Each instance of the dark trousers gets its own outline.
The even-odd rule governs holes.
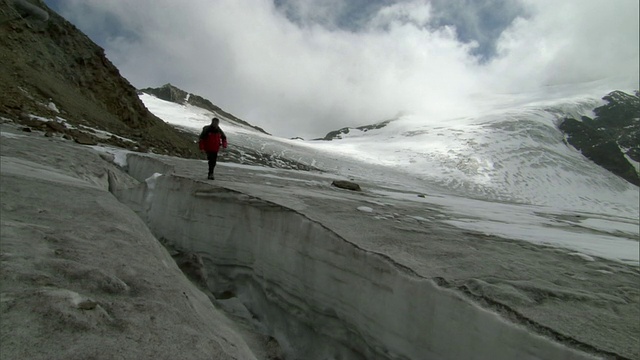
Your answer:
[[[218,154],[217,152],[207,152],[208,166],[208,175],[213,175],[214,169],[216,165]]]

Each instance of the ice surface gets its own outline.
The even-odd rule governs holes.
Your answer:
[[[96,187],[96,185],[87,182],[81,179],[58,172],[51,168],[23,159],[5,156],[2,156],[2,161],[0,166],[3,172],[17,175],[25,177],[40,178],[46,179],[51,182],[63,184],[73,185],[77,187]]]
[[[618,334],[604,335],[600,326],[574,328],[574,319],[592,319],[609,316],[588,304],[605,301],[603,286],[613,279],[596,279],[594,274],[630,277],[622,283],[633,284],[639,275],[625,266],[572,251],[546,250],[537,246],[524,247],[502,239],[490,246],[482,236],[440,227],[462,215],[432,201],[438,199],[454,208],[458,205],[450,195],[413,196],[376,188],[359,193],[333,189],[326,174],[320,174],[221,164],[214,184],[194,181],[206,166],[205,162],[136,155],[129,160],[131,169],[146,169],[142,173],[149,174],[153,166],[170,163],[172,176],[158,177],[155,189],[132,189],[118,196],[147,218],[156,235],[178,248],[202,254],[213,279],[209,284],[214,293],[232,294],[254,314],[260,314],[262,328],[285,345],[293,359],[303,354],[318,354],[318,358],[352,358],[345,345],[368,358],[526,358],[525,354],[542,358],[586,356],[546,343],[545,337],[567,336],[593,350],[603,336],[618,338],[632,349],[636,347],[632,329],[625,340]],[[512,218],[523,223],[547,221],[553,214],[534,215],[545,208],[512,204],[495,204],[503,213],[514,212]],[[527,320],[511,323],[474,305],[449,288],[458,289],[485,304],[497,302],[505,318]],[[563,299],[552,304],[535,300],[541,296]],[[153,192],[153,205],[143,205],[139,200]],[[616,304],[634,312],[623,300]],[[483,338],[495,334],[501,341]],[[482,201],[467,199],[471,204]]]
[[[156,235],[176,248],[201,254],[210,274],[216,274],[208,285],[216,293],[233,293],[253,313],[258,314],[269,331],[282,343],[289,343],[289,357],[311,359],[338,358],[352,359],[365,358],[415,359],[428,358],[487,358],[500,359],[523,358],[586,358],[590,357],[548,340],[518,325],[508,323],[495,314],[478,307],[454,292],[439,287],[432,281],[400,267],[377,252],[365,250],[303,215],[275,204],[222,188],[209,186],[181,176],[162,176],[155,179],[154,188],[147,186],[143,189],[146,199],[153,193],[151,206],[135,202],[141,197],[140,189],[125,190],[117,196],[140,212]],[[143,156],[130,159],[130,166],[146,161]],[[357,210],[369,212],[371,207],[361,206]]]
[[[592,255],[621,261],[638,266],[640,259],[639,227],[637,219],[594,214],[563,211],[541,206],[490,202],[483,200],[469,199],[446,195],[418,197],[412,194],[383,191],[375,191],[387,197],[426,204],[439,205],[453,220],[445,220],[445,222],[461,228],[499,236],[527,241],[538,244],[562,247],[577,250]]]
[[[46,139],[41,132],[27,136],[2,136],[0,163],[0,201],[1,209],[0,266],[2,325],[0,329],[0,359],[54,359],[89,358],[112,359],[173,358],[257,359],[235,325],[213,306],[208,297],[189,282],[166,251],[137,216],[107,191],[107,184],[97,180],[109,175],[121,185],[132,186],[124,173],[92,151],[69,142]],[[9,130],[3,125],[2,133],[7,135]]]
[[[2,131],[4,132],[0,132],[0,137],[10,138],[11,139],[17,139],[23,137],[25,137],[25,135],[18,134],[14,133],[6,132]]]
[[[553,124],[564,115],[587,113],[594,99],[577,98],[567,103],[542,101],[486,111],[473,118],[443,119],[431,122],[408,115],[383,128],[329,143],[279,139],[221,120],[231,145],[289,158],[322,169],[323,173],[290,171],[219,162],[215,182],[205,182],[206,162],[153,155],[118,153],[106,148],[90,150],[111,153],[140,185],[129,184],[115,168],[100,170],[105,157],[86,162],[74,157],[79,146],[25,134],[19,139],[3,135],[2,171],[12,168],[13,176],[32,179],[42,175],[48,183],[100,191],[109,188],[145,220],[156,237],[167,244],[202,257],[208,274],[207,284],[213,295],[262,335],[275,337],[290,358],[375,358],[402,359],[443,358],[589,358],[591,353],[603,357],[637,358],[640,354],[638,319],[638,189],[590,163],[563,142]],[[143,96],[146,105],[164,120],[197,132],[210,122],[211,113],[194,107],[182,106]],[[130,255],[144,258],[150,268],[172,266],[169,258],[129,248]],[[335,178],[360,182],[363,192],[351,192],[329,186]],[[16,224],[4,222],[5,209],[21,209],[17,202],[6,205],[3,199],[3,252],[6,228]],[[108,234],[124,225],[119,222],[95,229],[92,234]],[[88,258],[111,259],[109,251],[92,250]],[[31,154],[20,149],[39,147],[49,150]],[[225,327],[206,334],[216,337],[229,329]],[[89,204],[85,205],[84,216],[95,214]],[[148,279],[165,276],[157,269]],[[69,289],[83,296],[84,290]],[[63,293],[48,294],[57,299]]]
[[[454,282],[460,267],[467,268],[467,280],[456,280],[462,288],[505,304],[547,326],[596,343],[602,338],[619,339],[633,353],[638,353],[637,329],[625,334],[602,335],[603,328],[589,329],[572,325],[579,318],[600,324],[603,310],[589,306],[592,292],[601,293],[592,274],[611,275],[619,282],[622,270],[612,270],[608,259],[638,267],[638,219],[639,193],[636,187],[596,166],[566,144],[555,124],[566,116],[592,115],[591,110],[603,102],[596,96],[580,96],[550,100],[547,94],[534,103],[528,95],[521,101],[510,94],[503,107],[493,107],[470,118],[428,120],[409,115],[392,122],[385,128],[365,132],[353,131],[342,140],[329,142],[279,139],[232,126],[222,118],[231,145],[258,149],[262,152],[286,156],[326,171],[323,177],[345,178],[369,184],[363,196],[380,195],[379,206],[371,206],[372,200],[364,200],[367,205],[354,201],[353,208],[365,207],[371,209],[371,219],[382,225],[375,231],[362,226],[347,212],[336,213],[332,205],[318,206],[325,200],[332,204],[346,199],[344,195],[337,198],[318,190],[317,180],[306,180],[305,193],[297,190],[300,176],[279,171],[277,176],[253,169],[255,186],[238,180],[239,171],[228,169],[234,183],[224,185],[305,213],[347,237],[356,238],[363,248],[383,253],[427,276],[442,276]],[[504,243],[492,250],[479,251],[476,235],[483,234],[534,244],[529,255],[522,257],[512,255],[523,250],[505,250]],[[446,236],[449,245],[442,249],[434,243],[434,222],[452,225],[469,233]],[[194,130],[207,123],[208,115],[192,123],[167,116],[165,120]],[[152,112],[166,111],[176,105],[156,100],[146,103]],[[501,263],[495,273],[486,273],[481,263]],[[547,297],[569,299],[566,304],[536,300]],[[473,239],[454,246],[454,236]],[[553,279],[547,271],[565,275],[567,279]],[[427,229],[405,231],[410,223]],[[415,231],[424,235],[424,243],[414,239]],[[594,281],[590,290],[582,288],[588,281]],[[310,196],[313,200],[301,201],[300,196]],[[278,192],[277,187],[286,187],[287,193]],[[626,284],[636,289],[635,279]],[[549,253],[538,245],[550,246]],[[198,172],[181,168],[194,176]],[[518,281],[504,279],[513,275]],[[576,271],[583,266],[592,270]],[[397,230],[387,234],[388,227]]]
[[[132,151],[126,150],[120,148],[116,148],[104,146],[92,146],[92,148],[101,153],[112,155],[114,158],[113,162],[117,165],[126,170],[128,164],[127,163],[127,155],[133,152]]]

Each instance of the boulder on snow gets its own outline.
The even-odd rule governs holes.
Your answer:
[[[82,132],[78,131],[73,134],[73,137],[76,143],[83,145],[97,145],[97,143],[93,137],[89,134]]]
[[[361,191],[360,185],[354,182],[343,180],[335,180],[332,182],[332,186],[349,190],[356,191]]]
[[[58,122],[54,121],[47,121],[45,124],[48,129],[52,131],[57,132],[64,133],[66,129],[66,127],[62,124]]]

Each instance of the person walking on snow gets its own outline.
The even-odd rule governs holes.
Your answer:
[[[227,147],[227,141],[226,136],[219,126],[219,119],[214,117],[211,122],[211,124],[204,127],[199,137],[199,147],[201,152],[206,152],[208,161],[208,180],[214,180],[213,172],[216,165],[218,153],[220,146],[226,149]]]

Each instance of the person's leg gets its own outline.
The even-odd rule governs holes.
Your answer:
[[[216,166],[217,158],[217,152],[207,152],[208,166],[208,178],[213,178],[213,174],[215,166]]]

